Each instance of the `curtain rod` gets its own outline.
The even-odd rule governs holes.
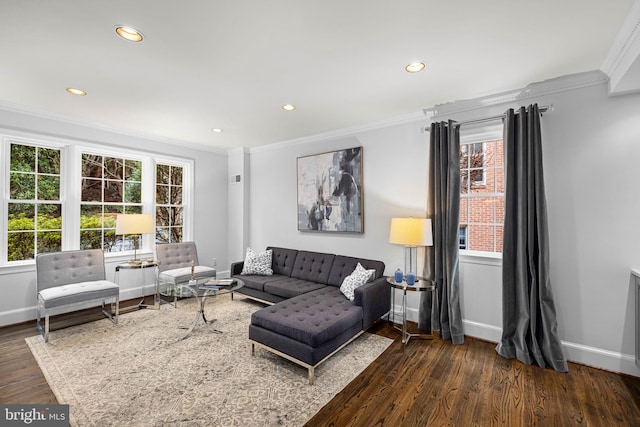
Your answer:
[[[505,117],[505,113],[500,115],[497,115],[483,118],[475,119],[459,122],[454,121],[454,126],[460,126],[464,125],[480,123],[502,119]],[[539,107],[539,111],[541,114],[548,111],[552,111],[553,105],[543,106]],[[425,130],[430,132],[430,127],[426,127]]]

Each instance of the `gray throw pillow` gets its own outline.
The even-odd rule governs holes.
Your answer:
[[[247,248],[246,255],[241,275],[273,275],[272,264],[272,250],[268,250],[258,253],[250,248]]]
[[[341,292],[350,300],[353,301],[355,296],[355,289],[358,287],[363,285],[369,281],[374,277],[375,273],[375,269],[366,270],[359,262],[354,271],[348,276],[344,279],[342,284],[340,288]]]

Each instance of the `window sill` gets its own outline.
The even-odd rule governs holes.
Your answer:
[[[497,266],[502,266],[502,253],[488,252],[475,251],[465,250],[460,250],[460,262],[463,263],[477,264]]]
[[[0,275],[14,274],[19,273],[31,272],[35,272],[35,260],[29,260],[27,261],[23,261],[18,263],[14,263],[7,265],[0,266]]]

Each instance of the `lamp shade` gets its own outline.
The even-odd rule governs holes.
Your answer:
[[[433,243],[432,238],[431,220],[427,218],[392,218],[391,222],[389,240],[390,243],[400,244],[411,247],[420,246],[432,246]]]
[[[153,222],[153,216],[150,214],[118,214],[116,218],[116,234],[120,235],[152,233],[154,231]]]

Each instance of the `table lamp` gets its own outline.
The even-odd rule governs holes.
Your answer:
[[[433,242],[432,235],[431,220],[427,218],[416,218],[411,217],[407,218],[392,218],[391,222],[389,238],[390,243],[405,245],[405,274],[411,272],[417,275],[417,246],[432,246]]]
[[[151,214],[118,214],[116,218],[116,235],[140,235],[154,232],[153,217]],[[139,263],[136,256],[137,244],[138,239],[134,239],[134,259],[130,262],[135,263]]]

